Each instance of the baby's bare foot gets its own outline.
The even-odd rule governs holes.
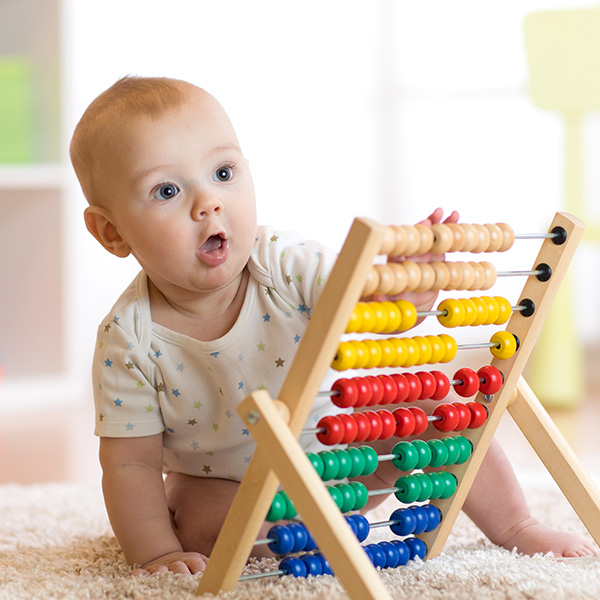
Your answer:
[[[499,541],[499,545],[510,550],[516,548],[518,552],[529,555],[551,553],[556,557],[580,557],[597,555],[597,551],[592,545],[579,535],[555,530],[541,524],[535,519],[531,517],[514,525]]]

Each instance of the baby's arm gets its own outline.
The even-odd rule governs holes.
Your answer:
[[[137,438],[100,438],[100,459],[103,471],[103,491],[109,518],[115,534],[129,564],[143,565],[133,574],[146,574],[159,571],[171,571],[181,573],[195,573],[205,568],[205,557],[198,553],[184,552],[180,543],[173,530],[162,477],[163,455],[161,434]]]

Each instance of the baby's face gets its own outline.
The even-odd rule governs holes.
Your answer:
[[[108,207],[119,232],[153,283],[166,297],[175,301],[214,291],[238,282],[253,247],[256,233],[255,195],[251,175],[232,126],[222,107],[209,95],[191,86],[186,89],[187,98],[184,104],[157,117],[137,116],[122,124],[116,148],[104,153]]]

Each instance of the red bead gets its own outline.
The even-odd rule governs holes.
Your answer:
[[[342,421],[336,416],[326,416],[319,421],[317,427],[326,429],[324,433],[317,433],[317,437],[322,444],[329,445],[335,445],[340,443],[344,435],[344,427]]]
[[[369,442],[377,440],[381,434],[383,427],[383,425],[379,416],[376,412],[372,411],[367,411],[363,413],[368,419],[370,424],[370,430],[369,434],[365,440]]]
[[[453,431],[459,423],[459,414],[456,408],[451,404],[441,404],[433,410],[433,415],[436,416],[442,417],[441,419],[433,422],[435,428],[441,431],[446,432]]]
[[[367,406],[374,406],[380,404],[383,397],[384,392],[383,385],[380,380],[377,376],[368,376],[364,378],[371,384],[372,397]]]
[[[366,440],[370,433],[371,428],[369,419],[362,413],[354,413],[350,416],[356,421],[357,427],[357,435],[355,439],[356,442],[362,442]]]
[[[459,420],[458,424],[454,429],[454,431],[461,431],[465,429],[470,425],[471,419],[471,412],[469,408],[465,403],[459,402],[454,402],[453,405],[457,410],[459,414]]]
[[[421,371],[416,373],[416,375],[419,379],[421,383],[422,388],[421,392],[418,397],[418,399],[428,399],[432,397],[435,393],[437,385],[435,377],[430,373],[425,371]]]
[[[454,380],[459,380],[462,382],[454,384],[454,389],[459,396],[468,397],[475,395],[479,390],[480,381],[476,372],[469,368],[460,368],[454,375]]]
[[[405,408],[397,408],[392,413],[396,422],[396,428],[395,435],[398,437],[406,437],[413,434],[415,427],[415,418],[412,412]]]
[[[412,435],[419,435],[425,432],[428,426],[428,422],[426,413],[421,409],[416,407],[412,407],[408,409],[413,415],[415,419],[415,427]]]
[[[396,397],[394,402],[397,403],[405,402],[408,397],[409,391],[409,386],[408,382],[406,378],[403,374],[395,373],[390,376],[394,380],[397,390]]]
[[[379,437],[379,439],[383,440],[391,438],[394,434],[396,430],[396,421],[393,414],[387,410],[378,410],[377,413],[382,423],[382,431]]]
[[[345,414],[344,413],[337,415],[341,421],[344,428],[344,435],[340,443],[343,444],[348,444],[356,440],[358,433],[358,426],[355,420],[350,414]]]
[[[358,387],[353,379],[343,378],[336,381],[330,390],[338,392],[338,395],[332,396],[332,401],[336,406],[344,408],[354,406],[358,398]]]
[[[372,388],[369,382],[366,378],[362,377],[357,377],[353,379],[356,383],[358,388],[358,394],[357,401],[354,407],[359,408],[368,405],[371,399],[372,395]]]
[[[391,376],[387,375],[379,375],[384,391],[383,397],[380,403],[381,405],[385,405],[396,402],[397,391],[397,387],[394,380]]]
[[[404,376],[408,382],[409,386],[409,391],[408,398],[404,401],[408,402],[412,402],[416,401],[421,393],[422,387],[420,380],[414,373],[405,373]]]
[[[431,397],[431,399],[436,400],[441,400],[446,397],[449,393],[450,389],[450,385],[448,376],[444,373],[440,371],[433,371],[430,373],[434,376],[436,383],[436,388],[435,392]]]
[[[483,394],[492,395],[498,392],[502,387],[504,378],[500,370],[490,365],[479,368],[477,374],[480,379],[479,389]]]
[[[472,415],[471,420],[469,427],[471,429],[476,429],[482,426],[486,421],[488,416],[488,412],[485,406],[478,402],[469,402],[465,405],[470,409]]]

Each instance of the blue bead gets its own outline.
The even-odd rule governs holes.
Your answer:
[[[279,555],[284,555],[290,553],[294,545],[294,536],[286,525],[277,525],[272,527],[271,527],[268,533],[268,538],[274,539],[275,541],[269,543],[268,546],[273,553]]]
[[[441,521],[441,512],[437,507],[430,504],[428,504],[421,507],[426,511],[428,518],[428,525],[425,531],[428,532],[435,530],[439,525]]]
[[[292,534],[294,539],[293,546],[291,553],[296,553],[305,550],[308,537],[306,528],[303,524],[297,523],[288,523],[287,527]]]
[[[307,537],[307,541],[304,550],[308,552],[316,549],[317,545],[315,541],[310,532],[306,528]]]
[[[318,576],[323,574],[323,564],[317,555],[310,554],[305,554],[299,557],[306,566],[308,575]]]
[[[408,546],[410,550],[410,559],[412,560],[416,558],[424,559],[427,552],[427,548],[424,542],[417,538],[408,538],[404,541]]]
[[[298,558],[288,556],[282,560],[279,566],[280,570],[284,570],[286,575],[292,575],[295,577],[306,577],[308,573],[306,564]]]
[[[415,528],[413,532],[416,536],[417,535],[425,531],[429,523],[429,519],[427,514],[423,507],[419,506],[412,506],[409,510],[414,514],[415,518]]]
[[[399,555],[398,566],[402,566],[407,564],[411,557],[411,552],[408,546],[404,541],[398,540],[394,540],[390,543],[398,550]]]
[[[371,551],[372,557],[372,561],[373,565],[377,568],[385,568],[386,564],[386,556],[383,550],[379,546],[378,544],[373,543],[365,547]]]
[[[322,571],[324,575],[332,575],[334,574],[329,563],[325,557],[320,553],[316,553],[314,556],[318,557],[322,564],[323,570],[324,571]]]
[[[363,549],[367,555],[372,564],[374,560],[373,554],[371,550],[368,546],[362,546]]]
[[[416,518],[413,512],[407,508],[401,508],[395,510],[390,516],[390,521],[397,521],[398,524],[390,525],[390,528],[393,533],[399,536],[406,536],[411,534],[414,532],[416,525]]]
[[[384,552],[386,560],[385,568],[394,568],[398,566],[400,559],[399,551],[392,543],[387,541],[383,541],[378,544],[381,550]]]
[[[353,520],[356,526],[356,536],[360,542],[364,541],[369,535],[370,527],[368,520],[363,515],[359,514],[355,514],[348,517]]]
[[[351,529],[353,534],[356,536],[357,534],[357,526],[354,519],[352,517],[353,515],[349,516],[344,517]]]

